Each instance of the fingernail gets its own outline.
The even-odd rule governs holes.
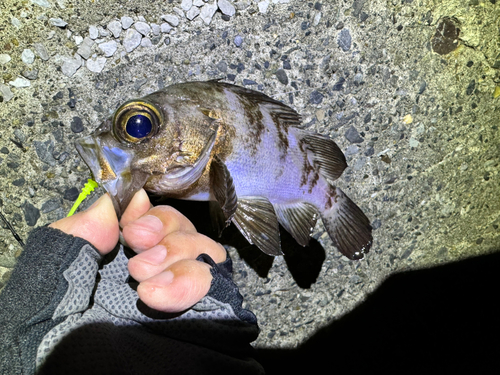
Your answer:
[[[167,254],[167,249],[162,245],[157,245],[150,249],[145,251],[139,255],[138,255],[142,261],[148,262],[149,263],[155,265],[161,264],[165,259]]]
[[[147,215],[142,217],[130,224],[131,225],[142,227],[140,228],[152,232],[159,232],[163,229],[163,224],[159,218],[155,216],[151,215]]]
[[[155,281],[155,283],[159,284],[163,286],[171,284],[174,278],[174,274],[172,271],[168,270],[159,274],[154,277]]]

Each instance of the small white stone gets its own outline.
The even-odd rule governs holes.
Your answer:
[[[14,81],[10,81],[9,84],[14,87],[19,88],[29,87],[30,85],[31,84],[29,80],[23,77],[17,77]]]
[[[151,26],[151,28],[153,35],[157,36],[159,35],[161,30],[160,29],[160,25],[156,24],[157,23],[152,23]]]
[[[36,51],[40,58],[44,61],[48,60],[49,58],[50,57],[46,48],[43,44],[39,43],[34,43],[34,46]]]
[[[10,89],[10,87],[6,85],[2,84],[0,84],[0,93],[3,98],[3,102],[8,102],[14,96]]]
[[[151,29],[151,27],[145,22],[139,21],[134,24],[135,29],[140,33],[145,36],[146,36],[150,33]]]
[[[107,42],[101,43],[97,46],[103,51],[104,55],[104,56],[109,57],[113,56],[117,49],[117,45],[116,41],[112,40]]]
[[[169,26],[171,25],[167,23],[163,23],[160,25],[160,29],[162,33],[168,33],[172,30],[172,26]]]
[[[52,25],[57,27],[64,28],[68,23],[63,20],[60,18],[50,18],[49,21]]]
[[[115,38],[119,38],[120,34],[122,30],[122,25],[119,21],[115,20],[113,21],[112,21],[107,25],[107,29],[112,33]]]
[[[231,17],[234,16],[235,12],[236,11],[234,6],[227,0],[218,0],[218,6],[222,13],[226,15]]]
[[[104,57],[97,57],[95,60],[91,59],[88,60],[86,64],[87,69],[88,69],[93,72],[98,73],[102,71],[106,63],[107,59]]]
[[[30,49],[24,49],[21,55],[21,57],[22,61],[26,64],[31,64],[34,62],[35,56],[32,50]]]
[[[130,53],[131,52],[140,45],[142,37],[140,33],[139,33],[134,29],[128,29],[126,32],[125,37],[123,41],[123,45],[126,51],[126,52]]]
[[[31,2],[42,7],[49,8],[51,7],[51,3],[49,1],[45,0],[31,0]]]
[[[265,0],[258,3],[259,12],[265,14],[267,11],[269,4],[269,0]]]
[[[145,22],[147,22],[144,16],[140,15],[138,17],[138,21]]]
[[[146,37],[144,37],[143,39],[142,37],[141,43],[141,47],[152,47],[152,43],[150,39]]]
[[[123,29],[127,30],[133,23],[134,22],[132,18],[127,16],[123,16],[122,18],[121,16],[121,24]]]
[[[179,21],[178,17],[174,15],[168,14],[169,15],[164,15],[160,17],[167,22],[172,26],[174,27],[178,26],[179,22]]]
[[[89,28],[89,35],[92,40],[94,40],[98,38],[99,34],[99,32],[96,26],[91,25]]]
[[[411,147],[415,147],[413,148],[419,147],[417,146],[421,143],[419,141],[412,137],[411,137],[409,141],[410,148]]]
[[[319,23],[321,19],[322,15],[322,13],[321,12],[317,12],[314,17],[313,22],[313,26],[317,26]]]
[[[91,56],[92,52],[92,47],[94,43],[94,42],[91,38],[87,37],[85,37],[83,41],[77,50],[78,54],[85,59],[87,59]]]
[[[193,1],[191,0],[182,0],[181,4],[181,8],[186,12],[190,10],[193,4]]]
[[[10,55],[6,54],[0,54],[0,64],[4,64],[8,63],[11,59]]]
[[[186,14],[186,16],[190,21],[197,17],[200,13],[200,9],[196,7],[192,7]]]
[[[180,18],[184,18],[185,17],[184,12],[183,10],[177,7],[174,7],[173,9],[175,13],[177,13]]]
[[[212,4],[205,4],[201,9],[200,16],[205,23],[205,24],[209,25],[211,22],[212,18],[217,10],[218,8],[215,2]]]
[[[11,17],[11,21],[12,25],[18,29],[21,27],[21,21],[15,17]]]
[[[83,41],[83,37],[82,37],[78,35],[74,35],[73,38],[76,45],[80,45]]]
[[[74,58],[64,58],[64,61],[62,67],[61,65],[61,70],[63,74],[69,77],[72,77],[81,66],[83,61],[79,54],[75,54]]]
[[[202,0],[194,0],[193,3],[194,6],[199,7],[203,6],[204,5],[204,1]]]
[[[108,30],[104,29],[102,26],[98,26],[98,30],[100,37],[106,37],[110,35],[108,34],[110,34]]]

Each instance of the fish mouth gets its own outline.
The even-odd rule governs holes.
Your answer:
[[[144,186],[149,176],[140,170],[132,171],[131,168],[133,157],[133,150],[122,147],[113,140],[101,135],[99,136],[91,135],[78,140],[75,144],[77,150],[84,161],[90,169],[96,182],[100,184],[109,194],[112,200],[118,218],[119,220],[135,193]]]

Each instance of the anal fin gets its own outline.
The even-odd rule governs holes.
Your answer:
[[[331,198],[335,202],[332,207],[321,213],[323,222],[334,244],[342,254],[351,259],[362,259],[369,250],[372,244],[372,228],[368,219],[362,211],[352,200],[347,197],[341,189],[335,188],[335,195]]]
[[[318,216],[317,209],[312,205],[306,202],[295,202],[297,203],[279,204],[274,204],[278,221],[294,238],[301,246],[307,246],[309,243],[310,236],[315,226]]]
[[[279,230],[279,224],[272,204],[265,197],[251,196],[239,197],[238,207],[232,219],[233,222],[249,242],[255,245],[266,254],[274,256],[282,255],[280,243]]]

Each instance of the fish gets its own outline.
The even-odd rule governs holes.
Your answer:
[[[373,241],[370,221],[360,208],[334,183],[347,167],[346,158],[338,146],[330,137],[306,130],[301,123],[301,117],[294,109],[262,93],[218,80],[177,83],[138,99],[125,102],[89,136],[79,139],[76,143],[77,150],[90,169],[95,179],[111,196],[116,213],[119,219],[135,193],[142,188],[153,194],[174,198],[209,202],[210,211],[220,233],[232,222],[247,240],[265,253],[274,256],[282,255],[279,230],[279,224],[302,246],[307,246],[316,223],[320,217],[335,247],[349,259],[361,259],[370,249]]]

